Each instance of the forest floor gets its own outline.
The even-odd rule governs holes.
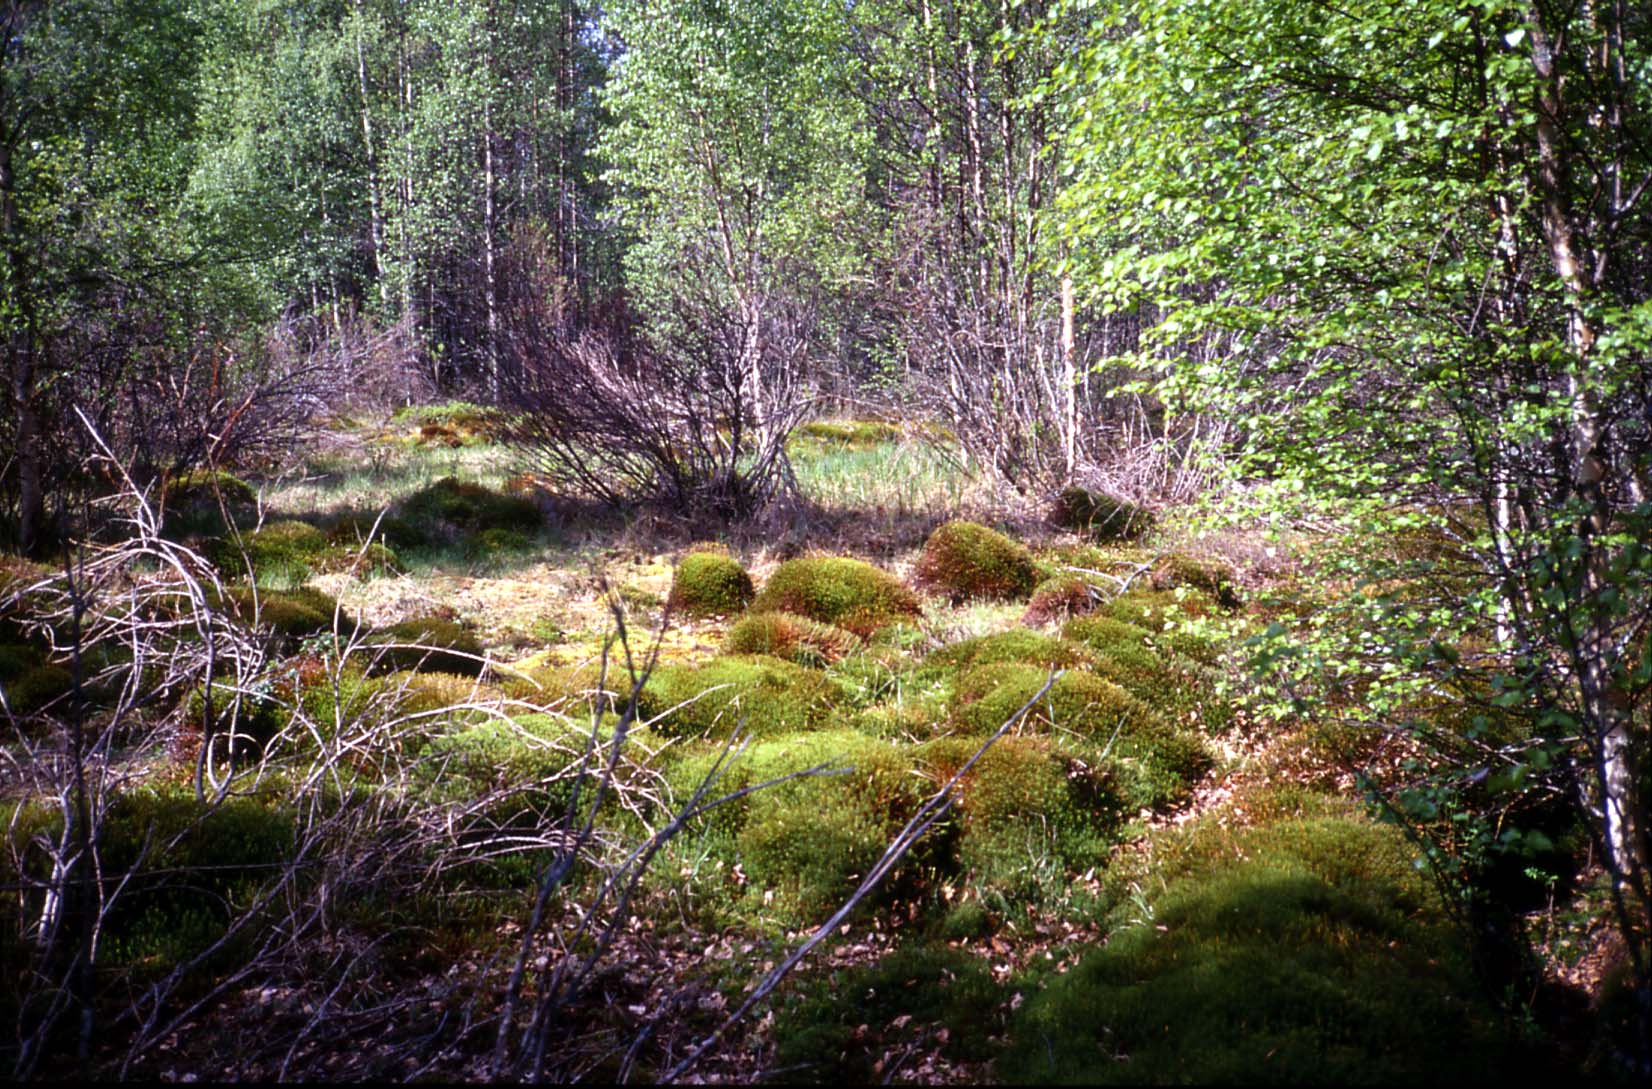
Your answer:
[[[322,593],[367,630],[445,622],[483,662],[459,679],[415,660],[400,673],[406,693],[438,686],[456,710],[421,719],[420,751],[466,754],[464,788],[533,800],[541,820],[559,809],[566,770],[532,763],[543,744],[591,730],[591,686],[614,688],[616,616],[624,616],[632,653],[658,648],[634,739],[643,808],[599,814],[607,852],[553,904],[553,923],[522,947],[542,850],[459,869],[453,885],[397,910],[342,911],[282,965],[226,987],[140,1058],[131,1072],[164,1081],[312,1078],[483,1078],[492,1062],[510,967],[523,947],[541,964],[597,951],[589,984],[551,1017],[549,1069],[560,1079],[649,1080],[672,1068],[841,902],[909,814],[1056,668],[1064,678],[959,782],[955,810],[768,999],[722,1035],[684,1079],[973,1083],[994,1080],[1295,1078],[1489,1076],[1512,1060],[1572,1066],[1592,1057],[1588,1005],[1613,957],[1597,881],[1584,865],[1526,910],[1547,955],[1532,995],[1483,994],[1466,942],[1411,841],[1364,806],[1350,756],[1397,765],[1412,756],[1403,737],[1350,737],[1333,723],[1266,717],[1248,692],[1244,642],[1314,585],[1316,540],[1253,529],[1202,533],[1172,513],[1143,538],[1122,544],[1051,524],[1048,510],[996,496],[918,435],[843,421],[793,440],[802,501],[738,527],[653,514],[622,516],[546,495],[481,425],[450,412],[336,426],[297,464],[261,480],[243,540],[258,594]],[[678,580],[683,557],[711,548],[733,560],[762,589],[800,558],[839,556],[872,564],[911,600],[849,634],[824,613],[755,657],[734,635],[763,605],[694,611]],[[758,792],[723,819],[697,821],[654,860],[609,939],[597,947],[577,927],[603,867],[659,826],[719,752],[737,716],[752,735],[730,787],[829,761],[854,770]],[[994,527],[1028,564],[1028,580],[1007,593],[936,581],[931,534],[958,519]],[[261,548],[259,529],[299,522],[328,534],[375,524],[396,560],[346,571]]]

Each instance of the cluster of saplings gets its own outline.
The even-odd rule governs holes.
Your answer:
[[[845,981],[804,980],[783,1000],[775,1032],[783,1062],[825,1076],[872,1077],[873,1050],[857,1027],[886,1014],[949,1027],[943,1050],[959,1061],[993,1061],[1008,1080],[1378,1080],[1488,1075],[1506,1053],[1457,936],[1403,837],[1342,798],[1267,782],[1177,830],[1144,838],[1144,819],[1177,807],[1218,760],[1212,742],[1236,729],[1220,666],[1224,648],[1177,621],[1242,616],[1231,573],[1220,564],[1091,544],[1040,555],[986,526],[954,521],[933,531],[907,583],[860,559],[811,555],[782,562],[759,589],[737,559],[715,546],[691,550],[678,564],[668,610],[721,629],[722,652],[701,664],[666,661],[645,674],[625,762],[597,820],[620,841],[634,842],[700,784],[737,732],[745,748],[719,781],[719,793],[826,765],[842,773],[796,777],[714,809],[677,840],[646,881],[700,925],[770,936],[818,923],[853,890],[907,820],[1028,702],[1027,713],[958,780],[955,807],[860,910],[909,921],[903,951]],[[449,875],[455,887],[521,896],[534,887],[544,856],[533,838],[568,812],[582,735],[610,738],[634,679],[619,668],[496,670],[461,625],[435,617],[369,633],[303,580],[316,571],[397,569],[401,553],[468,540],[515,548],[540,525],[533,503],[448,479],[414,495],[373,527],[280,522],[241,532],[236,508],[251,499],[225,478],[180,487],[168,500],[173,530],[211,556],[224,576],[223,604],[266,632],[279,653],[264,694],[239,701],[237,730],[271,759],[306,743],[293,726],[375,715],[410,724],[393,742],[415,758],[395,806],[465,805],[494,843],[523,842],[522,850],[484,850]],[[115,796],[102,830],[104,866],[133,876],[106,927],[99,971],[138,980],[209,946],[294,846],[294,815],[278,789],[235,798],[192,826],[188,744],[175,747],[177,766]],[[1020,932],[1061,911],[1104,921],[1112,937],[1065,972],[1039,964],[1006,980],[965,950],[976,939]],[[1023,625],[1001,633],[937,644],[923,622],[925,600],[1025,602]],[[34,833],[50,834],[57,811],[26,802],[12,808],[13,837],[0,883],[25,890],[45,862],[28,847]],[[49,709],[47,680],[12,683],[43,664],[39,646],[7,643],[7,689]],[[186,741],[206,708],[199,689],[176,704]],[[26,961],[24,927],[6,927],[8,976]],[[5,891],[11,916],[39,915],[29,892]],[[346,641],[358,649],[344,668],[317,666]]]

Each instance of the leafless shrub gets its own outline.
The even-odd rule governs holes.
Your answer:
[[[655,499],[677,510],[736,516],[751,514],[794,486],[784,442],[805,415],[811,394],[807,363],[816,326],[816,306],[812,298],[753,294],[733,301],[686,272],[671,318],[634,331],[618,321],[575,334],[548,306],[525,297],[510,311],[500,378],[504,399],[521,415],[512,437],[543,474],[585,496],[612,505]]]

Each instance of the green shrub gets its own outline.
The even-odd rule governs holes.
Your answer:
[[[786,612],[842,627],[864,637],[905,617],[919,615],[921,606],[911,592],[884,571],[858,560],[832,557],[807,557],[786,561],[777,568],[750,606],[750,612]]]
[[[660,733],[672,736],[726,734],[742,722],[749,733],[762,738],[815,727],[826,721],[838,696],[837,688],[821,674],[778,658],[757,655],[719,658],[700,666],[667,665],[656,668],[639,696],[639,712]]]
[[[1126,809],[1155,808],[1186,797],[1192,781],[1211,767],[1210,754],[1197,736],[1169,724],[1159,714],[1118,685],[1086,671],[1071,670],[1058,677],[1041,699],[1030,709],[1021,731],[1048,732],[1065,751],[1071,752],[1105,775],[1108,790]],[[1048,677],[1048,671],[1038,667],[1008,663],[974,667],[959,677],[954,694],[953,729],[976,737],[994,731],[1039,691]]]
[[[922,588],[948,596],[954,603],[972,599],[999,599],[1024,597],[1032,591],[1038,579],[1031,555],[1024,546],[1002,534],[976,523],[956,521],[939,526],[927,539],[914,570],[914,580]]]
[[[1151,530],[1154,520],[1152,514],[1145,508],[1096,490],[1071,485],[1058,495],[1052,505],[1050,520],[1054,525],[1090,535],[1098,540],[1135,540]]]
[[[367,642],[373,656],[372,673],[385,673],[401,671],[434,672],[478,677],[483,667],[483,647],[475,635],[455,621],[437,617],[422,617],[401,622],[371,636]]]
[[[541,529],[543,520],[538,507],[528,498],[500,494],[480,484],[447,477],[407,497],[395,509],[400,532],[413,538],[406,547],[425,547],[453,542],[479,534],[488,529],[512,530],[525,534],[535,534]],[[400,547],[400,538],[391,534],[392,544]]]
[[[782,612],[770,612],[744,617],[731,626],[725,638],[724,651],[731,654],[765,654],[813,668],[820,668],[840,661],[860,650],[864,644],[858,635],[841,628]]]
[[[1012,1082],[1223,1082],[1243,1080],[1326,1083],[1484,1080],[1497,1073],[1501,1042],[1490,1032],[1458,937],[1446,925],[1414,855],[1397,831],[1348,816],[1233,830],[1207,820],[1182,837],[1193,845],[1154,885],[1164,891],[1130,910],[1147,912],[1026,1003],[1012,1026],[1010,1046],[996,1067],[999,1077]]]
[[[755,593],[751,577],[738,562],[729,556],[714,552],[693,552],[683,558],[676,569],[668,605],[674,612],[690,616],[720,616],[739,612],[751,602]]]

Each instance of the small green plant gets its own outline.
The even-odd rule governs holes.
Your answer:
[[[728,615],[742,611],[756,595],[750,576],[738,562],[728,555],[715,552],[701,551],[686,555],[677,567],[668,603],[673,612],[695,617]]]
[[[806,557],[783,562],[774,572],[750,606],[750,612],[787,612],[841,627],[865,637],[906,617],[919,615],[921,611],[917,598],[889,574],[863,561],[837,557]]]
[[[1023,598],[1032,591],[1037,581],[1037,574],[1031,555],[1023,545],[996,531],[973,522],[955,521],[939,526],[927,539],[914,571],[914,580],[920,587],[948,596],[954,603],[974,599]]]

